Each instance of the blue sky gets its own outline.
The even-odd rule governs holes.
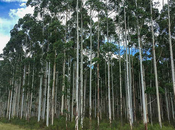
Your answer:
[[[9,41],[10,37],[10,31],[13,27],[18,21],[18,19],[23,17],[24,15],[28,13],[32,13],[33,12],[33,8],[29,7],[26,7],[26,1],[28,0],[0,0],[0,53],[2,53],[2,51],[8,41]]]

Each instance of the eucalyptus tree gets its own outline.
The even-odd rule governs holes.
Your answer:
[[[17,85],[13,84],[20,80],[19,79],[20,75],[19,72],[17,72],[18,67],[20,68],[21,64],[17,64],[17,61],[21,61],[21,57],[23,56],[22,43],[21,45],[24,36],[24,32],[22,31],[18,31],[18,27],[16,24],[13,29],[12,31],[11,29],[11,38],[7,45],[4,49],[4,51],[3,56],[5,60],[9,61],[9,62],[11,65],[11,70],[9,67],[9,70],[11,74],[12,77],[8,79],[12,80],[10,81],[9,82],[11,87],[10,87],[9,92],[11,93],[8,94],[12,97],[13,90],[14,88],[14,92],[13,96],[16,100],[17,95],[16,95],[14,94],[18,92],[15,89],[17,89]],[[13,101],[10,102],[10,99],[8,101],[7,112],[7,113],[10,118],[12,113],[13,118],[16,114],[14,113],[18,113],[18,109],[16,110],[17,112],[15,112],[15,107],[17,103]],[[18,85],[20,86],[19,83]],[[7,63],[6,61],[5,63]],[[9,88],[8,86],[7,88]],[[10,97],[9,95],[9,99]],[[13,106],[12,105],[13,102]]]
[[[76,67],[76,116],[75,121],[76,125],[75,123],[75,129],[78,130],[78,123],[79,119],[78,110],[79,110],[78,103],[78,96],[79,82],[79,22],[78,24],[79,20],[79,15],[78,17],[79,13],[79,1],[77,0],[76,6],[77,18],[77,22],[76,20],[77,24],[77,49],[76,56],[77,60]]]
[[[100,16],[101,20],[100,21],[101,32],[103,36],[104,34],[103,40],[108,41],[105,43],[108,43],[112,42],[113,38],[113,37],[115,34],[115,24],[112,18],[108,17],[107,16],[106,12],[107,12],[105,8],[105,13],[102,13]],[[109,114],[109,118],[111,124],[111,118],[112,120],[111,116],[111,108],[110,99],[111,101],[110,96],[110,90],[111,92],[110,87],[110,72],[109,74],[110,68],[110,61],[111,60],[107,59],[104,61],[108,63],[108,88],[107,86],[108,90],[108,104],[109,102],[108,107],[109,108],[108,111],[110,111]],[[108,8],[108,5],[107,7],[105,6],[103,7]],[[109,56],[108,58],[110,58]],[[109,41],[110,39],[110,42]]]
[[[127,39],[128,41],[127,36],[127,27],[126,23],[127,25],[126,20],[126,15],[125,6],[124,9],[124,16],[125,30],[125,36],[124,40],[125,38],[124,42],[125,40],[126,52],[126,81],[127,79],[126,83],[127,89],[128,103],[128,111],[130,126],[132,130],[132,123],[133,123],[132,119],[132,115],[131,100],[130,87],[129,72],[129,66],[128,62],[129,64],[128,59],[128,43]]]
[[[172,77],[173,86],[174,94],[174,99],[175,97],[175,78],[174,63],[173,54],[172,43],[172,39],[171,32],[172,34],[171,29],[171,25],[170,12],[170,4],[169,0],[168,1],[168,28],[169,38],[170,52],[171,63]],[[173,6],[175,3],[173,0],[171,4]],[[172,17],[174,18],[174,15],[171,16]]]
[[[92,113],[92,14],[93,16],[92,12],[92,8],[93,10],[92,5],[93,5],[92,1],[87,1],[87,3],[90,7],[89,6],[90,10],[90,78],[89,93],[89,113],[90,125],[90,129],[91,127]]]
[[[81,126],[83,130],[83,121],[84,117],[83,110],[83,57],[84,59],[83,54],[83,14],[82,10],[83,12],[83,7],[84,5],[83,0],[82,0],[81,5],[81,51],[80,49],[81,54],[81,58],[80,71],[80,83],[81,81],[80,85],[81,89],[80,87],[81,91],[80,89],[81,97],[81,102],[80,100],[81,104],[81,110],[80,114],[81,118]]]
[[[46,13],[47,14],[43,14],[43,31],[42,33],[44,37],[43,38],[43,60],[44,60],[43,62],[45,63],[45,67],[43,66],[45,69],[44,68],[45,73],[44,80],[45,78],[44,85],[43,97],[42,112],[42,120],[46,119],[45,118],[46,104],[47,90],[48,84],[47,86],[48,82],[48,77],[49,71],[48,73],[49,65],[48,67],[49,61],[49,59],[47,58],[49,54],[48,51],[49,53],[49,47],[50,43],[49,45],[50,40],[49,42],[50,33],[49,28],[50,30],[50,24],[52,20],[51,16],[50,15]]]
[[[110,78],[110,70],[111,72],[110,67],[111,61],[113,53],[116,53],[118,49],[117,48],[113,43],[107,43],[109,42],[105,43],[102,47],[101,45],[101,52],[103,52],[103,55],[105,59],[108,63],[108,105],[109,109],[108,107],[109,113],[109,120],[111,126],[111,93],[110,95],[111,91]]]
[[[155,114],[158,109],[159,121],[161,126],[161,120],[160,109],[163,110],[164,106],[159,104],[159,92],[163,95],[161,88],[165,88],[165,98],[167,110],[172,110],[172,115],[174,115],[173,101],[171,96],[172,90],[172,85],[169,79],[170,72],[168,68],[171,55],[167,51],[169,40],[174,41],[174,13],[174,1],[171,1],[169,8],[165,5],[159,17],[158,11],[152,5],[152,0],[129,0],[124,2],[112,0],[108,0],[104,1],[100,0],[77,1],[67,0],[42,0],[28,0],[27,5],[35,6],[34,15],[27,15],[21,19],[11,32],[11,38],[4,50],[4,60],[0,66],[0,89],[6,93],[2,93],[3,98],[0,97],[0,103],[3,99],[6,107],[2,109],[7,112],[6,117],[10,119],[16,116],[21,112],[21,119],[25,115],[27,120],[33,116],[37,116],[39,122],[41,116],[44,121],[46,112],[47,114],[46,125],[49,126],[49,120],[53,126],[55,115],[65,115],[66,121],[66,129],[69,120],[74,118],[74,106],[76,106],[75,130],[80,128],[78,124],[81,118],[81,127],[83,130],[83,121],[85,116],[86,110],[89,110],[90,128],[92,128],[91,124],[92,117],[96,118],[97,113],[97,124],[99,129],[100,118],[106,114],[111,126],[112,119],[120,115],[122,123],[124,115],[128,119],[132,130],[133,121],[136,121],[136,111],[138,110],[137,116],[143,116],[145,128],[147,130],[147,103],[146,92],[150,97],[150,117],[152,120],[152,113]],[[112,61],[112,57],[118,54],[117,46],[119,46],[119,61],[115,60]],[[136,49],[137,53],[135,55],[128,53],[129,47],[133,50]],[[157,104],[153,104],[151,100],[153,96],[157,96]],[[148,69],[154,62],[154,74]],[[168,19],[172,26],[168,28],[166,22]],[[126,49],[122,49],[122,39],[125,44]],[[151,88],[146,88],[146,84],[150,84]],[[117,15],[115,21],[114,23],[113,15]],[[134,120],[133,119],[132,108],[134,108]],[[89,90],[85,87],[89,84]],[[127,89],[122,88],[125,84]],[[113,44],[117,41],[119,45]],[[163,75],[167,70],[168,74]],[[75,89],[75,79],[76,81],[76,92]],[[166,113],[170,116],[170,111]],[[92,111],[96,115],[92,116]],[[118,94],[120,88],[120,97]],[[72,104],[70,98],[72,95]],[[162,119],[164,114],[162,110]],[[112,62],[115,63],[113,68]],[[173,45],[171,48],[173,53]],[[150,59],[154,59],[153,63]],[[90,70],[90,74],[86,73]],[[115,73],[119,70],[119,74]],[[94,60],[92,55],[95,55]],[[47,106],[46,103],[46,96],[47,98]],[[86,109],[88,104],[89,109]],[[113,80],[120,78],[120,80]],[[160,101],[163,103],[164,99]],[[132,100],[134,104],[132,107]],[[169,109],[168,106],[173,107]],[[151,14],[147,13],[151,11]]]
[[[64,49],[63,44],[63,38],[64,36],[63,27],[60,22],[61,21],[56,20],[58,19],[53,19],[53,20],[49,28],[49,32],[53,34],[48,38],[51,40],[49,40],[51,44],[50,49],[51,52],[52,50],[52,54],[49,55],[52,55],[53,61],[53,81],[52,86],[53,84],[52,89],[52,124],[53,126],[54,116],[54,103],[55,83],[56,66],[56,55],[59,54],[60,56],[60,52],[62,54],[63,52],[63,54],[65,53],[60,50]],[[49,59],[51,59],[50,57]]]
[[[89,101],[89,113],[90,123],[91,123],[92,107],[92,93],[91,95],[92,91],[92,67],[93,69],[92,62],[92,52],[93,48],[91,47],[95,46],[92,44],[94,43],[93,39],[93,35],[94,35],[96,34],[92,34],[92,31],[94,24],[93,20],[95,16],[95,12],[98,12],[97,16],[98,18],[98,36],[97,34],[98,40],[98,51],[97,56],[98,54],[97,58],[99,58],[99,50],[100,46],[99,43],[100,28],[99,24],[100,26],[100,21],[99,14],[100,14],[103,9],[104,11],[103,3],[99,0],[95,1],[89,0],[87,2],[86,0],[86,5],[89,10],[90,18],[90,38],[89,36],[90,42],[90,86]],[[99,124],[99,65],[98,63],[97,72],[97,81],[98,97],[98,107],[97,116],[98,126]]]
[[[106,37],[107,44],[108,44],[110,39],[111,41],[109,42],[112,42],[113,38],[112,40],[114,33],[115,35],[115,28],[116,28],[114,23],[112,19],[111,17],[110,19],[110,14],[113,13],[113,9],[115,9],[115,3],[113,4],[112,5],[111,1],[106,0],[105,7],[105,17],[103,22],[105,23],[103,24],[107,26],[104,26],[103,30]],[[107,53],[107,61],[106,59],[108,66],[108,109],[110,126],[111,128],[111,122],[112,118],[111,111],[111,85],[110,78],[111,78],[110,71],[110,63],[111,65],[110,60],[111,54],[115,52],[113,50],[112,53],[110,52]],[[113,95],[112,100],[113,98],[114,100],[113,87],[112,88],[112,97]],[[114,108],[113,110],[113,120],[115,115],[114,114]],[[113,105],[115,104],[113,103],[112,105]],[[113,109],[114,107],[114,106],[112,107]],[[113,100],[113,102],[115,101]]]
[[[81,25],[80,24],[81,28],[80,31],[81,35],[80,33],[81,37],[81,56],[80,71],[80,93],[81,97],[80,100],[81,98],[80,103],[80,110],[81,124],[82,130],[83,128],[83,124],[85,113],[85,109],[82,107],[86,107],[83,105],[85,104],[85,100],[83,99],[87,99],[85,97],[85,94],[83,90],[85,89],[85,86],[83,85],[84,81],[84,72],[85,74],[83,62],[85,61],[85,57],[83,53],[84,51],[84,49],[86,49],[85,43],[87,42],[85,42],[87,39],[87,34],[89,29],[88,27],[89,21],[91,21],[90,17],[91,18],[88,14],[88,10],[87,10],[85,5],[88,4],[83,0],[81,2],[81,8],[80,6],[81,13],[80,11],[81,23],[80,21]]]
[[[29,101],[28,103],[29,94],[30,86],[29,88],[30,82],[30,70],[31,60],[30,56],[32,55],[31,46],[30,42],[28,42],[31,38],[33,36],[29,36],[31,32],[29,31],[31,30],[35,22],[33,17],[31,15],[27,15],[22,19],[20,19],[18,23],[11,32],[11,43],[14,45],[13,49],[15,49],[15,54],[18,55],[18,59],[16,59],[16,61],[20,61],[21,63],[23,62],[24,69],[23,78],[23,84],[22,88],[23,90],[21,93],[22,97],[21,104],[21,119],[24,114],[23,113],[23,109],[27,110],[26,111],[26,119],[28,119],[29,115],[28,113],[29,109],[28,110]],[[14,70],[13,76],[15,88],[14,89],[15,91],[13,95],[13,106],[11,107],[10,105],[10,109],[12,108],[12,114],[13,116],[17,115],[18,117],[20,98],[20,91],[21,87],[19,83],[20,83],[22,79],[20,76],[20,71],[21,67],[20,63],[17,67],[19,72],[15,71]],[[26,100],[26,102],[24,102],[24,92],[27,93]],[[19,92],[19,95],[17,95],[17,92]],[[31,25],[33,25],[29,27],[29,24]],[[12,93],[11,95],[11,100],[12,98]],[[28,68],[28,73],[27,70],[27,66]],[[29,64],[28,65],[28,66],[25,65]],[[12,99],[11,102],[12,104]],[[27,76],[27,80],[26,78]]]
[[[69,15],[72,9],[72,1],[66,0],[68,1],[63,1],[59,0],[61,1],[50,1],[49,4],[49,9],[51,13],[53,13],[54,16],[58,16],[58,18],[61,22],[62,20],[64,24],[65,22],[65,26],[64,28],[65,32],[64,37],[64,43],[66,44],[68,40],[69,42],[68,27],[67,22],[70,18],[69,19]],[[63,75],[62,88],[62,92],[64,93],[65,91],[65,78],[66,62],[66,48],[64,48],[64,54],[63,69]],[[63,95],[62,93],[61,109],[61,115],[63,115],[64,105],[65,107],[64,102],[65,102],[64,98],[65,98],[64,94]]]
[[[173,18],[174,20],[174,15],[173,11],[175,8],[175,2],[173,1],[168,1],[168,2],[162,9],[159,18],[155,20],[158,24],[158,30],[159,34],[158,36],[159,46],[158,46],[161,51],[159,51],[161,55],[161,61],[164,65],[165,64],[164,68],[172,66],[171,67],[171,71],[166,70],[168,72],[166,76],[163,76],[165,79],[166,84],[162,87],[165,87],[165,96],[169,95],[167,93],[167,92],[172,93],[174,89],[174,83],[173,79],[174,71],[173,72],[174,65],[174,61],[172,61],[173,57],[173,53],[174,53],[172,44],[174,40],[173,38],[174,34],[174,26],[175,24]],[[172,76],[171,80],[169,79],[170,77],[170,73]],[[170,53],[166,51],[164,50],[170,50]],[[168,105],[168,102],[166,102],[166,105]],[[167,111],[167,116],[168,114],[168,109]],[[165,52],[166,53],[161,53],[161,52]],[[171,100],[170,96],[169,99]],[[167,25],[168,23],[168,27]],[[164,77],[168,77],[166,78]],[[166,98],[168,98],[167,96]],[[171,101],[170,102],[171,104]]]
[[[38,122],[40,121],[41,113],[41,101],[42,91],[43,73],[43,61],[44,61],[43,57],[44,51],[43,52],[44,46],[43,47],[44,42],[43,27],[42,21],[38,21],[34,18],[32,16],[33,20],[33,21],[29,19],[28,22],[30,21],[30,23],[31,24],[25,25],[30,27],[29,34],[30,45],[29,49],[30,49],[32,63],[33,65],[33,69],[30,75],[32,75],[29,80],[33,83],[29,84],[31,85],[30,92],[31,90],[30,98],[30,102],[28,106],[29,107],[27,112],[28,114],[28,118],[30,118],[31,114],[31,110],[33,97],[33,93],[32,91],[36,88],[32,87],[34,86],[34,77],[35,73],[39,73],[40,77],[40,81],[39,93],[39,98],[38,115]],[[38,68],[40,72],[37,72]]]
[[[60,7],[60,2],[56,1],[52,1],[47,0],[41,1],[36,1],[38,2],[30,0],[27,3],[27,5],[30,5],[35,7],[35,14],[37,17],[40,13],[43,16],[45,16],[41,18],[47,17],[45,18],[47,22],[47,18],[51,18],[51,24],[54,26],[53,24],[56,24],[54,23],[52,24],[53,20],[54,22],[54,17],[52,17],[57,15],[56,10],[57,12],[57,7]],[[53,79],[54,80],[52,90],[52,124],[53,126],[54,114],[54,96],[55,90],[54,92],[55,86],[55,76],[56,66],[56,62],[54,62],[54,66]],[[50,81],[48,81],[49,83],[48,82],[48,87],[47,104],[47,127],[49,122],[48,123],[49,114],[48,116],[49,108],[49,95]],[[54,35],[52,38],[52,34],[53,33],[59,30],[56,26],[56,29],[55,30],[53,29],[49,29],[50,34],[49,35],[51,34],[50,40],[49,38],[48,41],[52,43],[56,41],[53,40],[56,40]],[[45,88],[45,91],[44,92],[46,96],[46,86]],[[42,115],[44,115],[45,108],[43,108],[44,110]],[[48,79],[50,79],[50,75],[48,75]],[[55,2],[57,6],[53,6],[54,3],[55,5]],[[51,51],[52,49],[50,50],[48,45],[48,50]],[[54,51],[55,53],[55,58],[56,56],[56,51]],[[50,14],[48,13],[49,11],[50,13]],[[47,73],[50,74],[50,73],[51,72]],[[45,105],[42,106],[45,107]],[[52,30],[53,32],[51,32]],[[48,17],[47,16],[48,14]],[[49,16],[50,15],[52,16]],[[49,61],[50,63],[50,60]],[[50,66],[49,67],[50,69]],[[44,119],[44,116],[43,117]]]
[[[114,1],[116,6],[117,6],[117,10],[114,11],[118,13],[116,16],[116,21],[115,21],[117,25],[118,29],[117,32],[118,30],[118,39],[115,40],[118,42],[119,50],[119,73],[120,87],[120,114],[121,126],[123,123],[123,118],[122,120],[123,116],[123,112],[122,101],[123,100],[122,97],[123,97],[122,92],[122,77],[121,62],[121,46],[120,48],[121,44],[121,39],[122,33],[121,35],[122,31],[121,25],[122,23],[121,24],[122,20],[122,15],[120,15],[122,10],[121,9],[121,1],[116,1],[118,2]]]
[[[97,27],[97,37],[96,42],[97,40],[97,46],[96,44],[97,48],[97,83],[98,95],[97,93],[98,97],[98,109],[97,113],[98,117],[97,115],[98,126],[99,124],[99,119],[100,107],[99,109],[100,105],[99,104],[100,104],[99,93],[100,95],[99,89],[100,75],[99,71],[100,67],[99,69],[100,48],[100,44],[105,37],[106,36],[108,35],[105,33],[108,29],[109,27],[110,31],[108,31],[108,34],[111,36],[114,31],[114,25],[111,18],[107,19],[105,17],[105,13],[108,7],[106,7],[105,3],[103,1],[99,0],[100,1],[95,1],[93,4],[93,10],[97,12],[97,16],[96,16],[98,19],[97,23],[96,21]],[[112,25],[110,25],[107,29],[107,26],[105,24],[105,22],[107,22]],[[101,32],[105,34],[105,36],[102,36],[101,37]],[[107,21],[109,20],[110,22]],[[95,33],[94,36],[95,38]]]
[[[7,101],[8,99],[6,110],[7,108],[6,117],[10,120],[13,115],[13,104],[12,106],[13,102],[12,99],[15,95],[14,91],[17,91],[15,90],[16,84],[15,86],[16,78],[16,70],[15,72],[16,66],[16,61],[14,60],[17,60],[17,56],[14,52],[15,49],[10,47],[14,47],[13,42],[14,44],[14,41],[18,39],[14,38],[13,37],[13,41],[11,38],[7,45],[4,49],[4,55],[3,53],[4,57],[3,55],[4,59],[4,62],[0,63],[2,64],[2,69],[5,69],[3,70],[2,70],[2,74],[8,77],[10,79],[5,79],[2,77],[1,81],[1,85],[5,86],[9,92],[10,93],[6,93],[8,94]],[[9,70],[8,71],[6,67],[8,67]],[[17,32],[16,36],[18,34]],[[5,65],[7,66],[4,66]]]
[[[97,93],[98,102],[97,105],[98,103],[97,112],[97,123],[99,128],[100,118],[100,79],[99,66],[99,62],[100,48],[100,16],[99,16],[103,8],[102,7],[103,3],[99,0],[100,1],[96,1],[95,6],[96,4],[96,9],[98,13],[98,38],[97,53],[98,62],[97,65],[97,91],[98,95]],[[101,92],[102,94],[102,89]]]
[[[40,119],[41,113],[40,115],[41,107],[41,98],[42,92],[41,94],[42,88],[42,80],[43,82],[42,74],[43,68],[42,70],[43,64],[43,40],[44,42],[43,35],[43,26],[42,22],[37,20],[35,17],[28,15],[27,15],[19,22],[22,24],[22,28],[27,32],[29,38],[28,39],[28,46],[29,56],[34,62],[29,64],[28,71],[29,71],[28,78],[28,85],[32,86],[28,89],[30,90],[30,97],[28,92],[27,94],[27,102],[28,108],[26,109],[27,111],[26,118],[28,119],[30,118],[33,96],[33,90],[35,89],[33,86],[34,86],[34,75],[40,73],[40,80],[39,95],[39,99],[38,116],[38,121],[40,121]],[[31,74],[31,72],[30,67],[33,66],[33,70]],[[29,96],[30,98],[30,104],[29,101]],[[34,71],[35,67],[37,69]],[[39,68],[40,72],[38,70]],[[36,82],[38,83],[37,80]],[[31,82],[33,83],[30,83]]]
[[[150,7],[145,4],[146,1],[139,1],[135,0],[131,1],[127,1],[125,2],[125,6],[123,10],[124,10],[125,32],[126,30],[126,25],[127,27],[126,21],[128,24],[128,30],[132,31],[129,33],[131,34],[127,33],[129,35],[131,35],[131,42],[129,40],[125,35],[125,42],[129,41],[129,42],[133,44],[134,43],[138,43],[135,45],[139,44],[138,45],[140,60],[140,66],[141,82],[142,86],[141,93],[142,91],[143,115],[144,119],[145,129],[147,129],[147,118],[146,109],[147,107],[145,97],[145,87],[146,87],[144,79],[144,71],[142,62],[143,60],[142,54],[143,48],[143,44],[145,41],[145,36],[146,38],[148,34],[144,32],[148,31],[147,21],[147,17],[149,16],[146,10],[150,9],[148,8]],[[132,129],[133,118],[131,113],[130,115],[130,125]],[[130,108],[131,109],[127,112],[131,112],[132,106],[131,108],[130,103],[128,103],[128,104]],[[128,92],[128,96],[130,96],[131,92]],[[131,21],[133,22],[129,22],[129,20]],[[126,59],[127,61],[127,57],[126,55]],[[125,13],[126,11],[127,15]],[[128,16],[127,18],[125,17]],[[131,99],[131,97],[129,98],[130,99]],[[126,33],[124,34],[126,35]]]
[[[0,70],[1,71],[0,75],[1,79],[0,77],[0,83],[1,99],[1,117],[5,117],[4,118],[8,116],[9,101],[8,96],[9,98],[10,89],[11,91],[12,87],[10,83],[10,79],[12,78],[11,69],[12,71],[12,66],[10,61],[10,57],[6,57],[8,56],[7,52],[6,54],[4,53],[8,51],[7,47],[7,45],[5,49],[4,47],[4,51],[2,55],[2,57],[5,59],[1,60],[0,65],[1,69]],[[10,47],[9,44],[8,46]]]
[[[18,27],[19,29],[22,24],[22,30],[20,31],[15,32],[16,33],[16,36],[15,37],[17,41],[14,42],[17,42],[18,41],[18,47],[22,46],[21,47],[22,52],[21,59],[23,59],[23,62],[25,62],[25,58],[27,58],[28,48],[29,44],[27,42],[28,37],[27,34],[27,30],[29,29],[25,29],[24,25],[23,27],[24,24],[19,22]],[[21,106],[21,110],[20,108],[21,112],[21,119],[23,115],[23,109],[24,105],[23,107],[24,103],[23,105],[24,101],[24,92],[25,92],[24,90],[28,91],[26,90],[29,88],[26,88],[25,77],[26,77],[26,73],[25,64],[27,63],[24,63],[24,72],[23,77],[24,75],[23,80],[23,87],[22,85],[23,90],[21,96],[22,94]],[[24,20],[27,19],[28,15],[27,17],[22,20],[26,21]],[[14,31],[13,33],[12,31],[12,36],[14,33]],[[19,46],[19,44],[20,44],[22,45]],[[21,38],[21,39],[18,38],[22,37]]]
[[[1,61],[1,72],[0,77],[1,75],[0,83],[1,97],[1,106],[2,108],[1,113],[1,117],[3,114],[3,117],[7,117],[8,119],[9,113],[9,104],[10,90],[12,90],[12,86],[10,81],[12,78],[12,73],[11,75],[12,70],[12,66],[11,64],[10,57],[5,57],[8,55],[3,55],[4,59],[5,60]],[[3,103],[4,101],[4,108],[3,108],[2,104],[3,105],[2,101]],[[7,48],[4,48],[4,52],[5,52]]]
[[[161,128],[162,128],[161,117],[160,112],[160,108],[159,93],[158,79],[157,70],[156,58],[155,49],[155,42],[154,35],[153,20],[153,15],[152,4],[152,0],[150,2],[151,17],[151,25],[152,37],[153,51],[154,66],[155,80],[156,89],[157,101],[158,109],[159,123]]]

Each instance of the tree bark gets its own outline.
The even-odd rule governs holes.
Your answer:
[[[133,98],[129,96],[131,96],[130,93],[130,84],[129,80],[130,82],[129,78],[130,80],[129,76],[129,72],[128,59],[128,53],[127,55],[128,52],[127,41],[126,26],[126,15],[125,6],[124,9],[124,14],[125,28],[125,39],[126,53],[126,84],[127,90],[126,88],[127,92],[127,96],[128,110],[128,114],[129,118],[128,116],[129,120],[131,129],[132,129],[132,118],[131,103],[131,98]]]
[[[71,115],[71,121],[73,121],[74,115],[74,102],[76,98],[74,97],[76,96],[75,91],[75,77],[76,69],[76,65],[77,64],[73,63],[73,82],[72,87],[73,85],[72,92],[72,102]]]
[[[29,119],[31,117],[32,103],[33,103],[32,99],[33,101],[33,96],[34,82],[34,68],[33,66],[32,79],[32,89],[30,95],[30,99],[29,112]]]
[[[90,126],[90,130],[91,128],[91,124],[92,116],[91,118],[92,114],[92,18],[91,20],[92,14],[92,9],[90,6],[90,81],[89,96],[89,112]]]
[[[51,74],[50,70],[51,72],[50,67],[50,61],[49,64],[49,68],[48,72],[49,70],[48,75],[48,85],[47,98],[47,114],[46,125],[48,128],[49,124],[49,115],[50,105],[49,107],[50,101],[49,103],[50,95],[50,74],[51,76],[50,72]]]
[[[112,115],[114,121],[115,119],[115,111],[114,106],[115,108],[114,104],[115,106],[114,102],[114,98],[115,100],[114,95],[114,90],[113,77],[113,68],[111,64],[111,74],[112,82],[111,80],[112,84],[112,107],[113,117]]]
[[[51,124],[53,125],[54,119],[54,103],[55,89],[55,81],[56,67],[56,49],[55,52],[55,58],[54,62],[53,75],[53,82],[52,86],[53,84],[52,89],[52,120]]]
[[[167,117],[170,125],[170,120],[169,109],[169,105],[168,98],[167,89],[165,87],[165,97],[166,105],[167,113]]]
[[[21,107],[21,114],[20,119],[22,119],[23,115],[23,111],[24,97],[24,88],[26,75],[26,66],[24,64],[24,68],[23,79],[23,84],[22,88],[23,88],[22,94]]]
[[[42,98],[41,100],[42,96],[42,87],[43,79],[43,75],[40,75],[40,82],[39,95],[39,101],[38,114],[38,123],[40,121],[41,113],[41,102]],[[41,68],[41,74],[43,72]]]
[[[83,118],[84,120],[83,115],[84,117],[83,112],[83,17],[81,12],[81,70],[80,75],[81,79],[80,83],[81,81],[81,89],[80,87],[81,91],[81,115],[80,113],[81,117],[81,126],[83,130]],[[81,11],[82,11],[82,7],[81,6]],[[80,5],[82,6],[84,5]]]
[[[169,4],[169,0],[168,1],[168,24],[169,34],[169,38],[170,52],[171,64],[172,78],[173,85],[174,97],[175,100],[175,77],[174,64],[173,51],[172,45],[172,41],[171,36],[172,38],[171,33],[171,26],[170,13]]]
[[[100,89],[99,85],[100,86],[99,82],[100,78],[99,69],[99,62],[98,60],[97,67],[97,96],[98,100],[97,111],[97,124],[99,128],[99,124],[100,120],[99,118],[100,114],[100,93],[99,95],[100,91],[99,93]],[[100,48],[100,30],[99,21],[100,23],[99,18],[99,11],[98,14],[98,41],[97,52],[98,50],[97,54],[97,58],[99,58]]]
[[[46,105],[46,98],[47,94],[46,96],[47,88],[47,84],[48,80],[47,82],[48,72],[48,62],[46,61],[45,75],[44,79],[45,77],[44,87],[45,85],[44,91],[43,100],[42,113],[42,118],[44,121],[45,117]]]
[[[151,25],[152,35],[153,49],[153,57],[154,61],[153,59],[154,64],[154,68],[155,78],[156,92],[157,100],[158,114],[159,124],[162,129],[161,113],[160,112],[160,103],[159,99],[160,101],[159,96],[159,87],[158,82],[157,67],[156,58],[155,49],[155,45],[154,32],[153,25],[152,10],[152,0],[150,2],[151,16]]]
[[[110,83],[110,63],[109,54],[108,57],[108,104],[109,116],[110,128],[111,126],[111,97],[110,94],[111,96],[110,92],[111,90]]]
[[[77,16],[77,51],[76,55],[77,59],[77,64],[76,68],[77,66],[76,73],[76,111],[75,126],[75,130],[78,130],[79,129],[78,125],[79,117],[78,113],[79,109],[78,102],[78,97],[79,83],[79,24],[78,19],[79,21],[78,13],[79,15],[78,10],[78,4],[79,0],[77,0],[77,6],[76,4],[77,8],[76,6]]]

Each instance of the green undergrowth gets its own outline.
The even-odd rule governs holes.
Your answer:
[[[59,119],[55,119],[54,121],[54,125],[53,126],[51,125],[48,127],[45,126],[46,122],[44,121],[37,122],[37,118],[32,118],[28,121],[24,119],[20,119],[16,118],[11,119],[10,121],[5,118],[1,118],[0,121],[0,122],[5,123],[16,125],[20,126],[22,128],[34,130],[74,130],[75,128],[75,122],[67,122],[66,124],[66,121],[64,117],[60,117]],[[84,125],[83,130],[117,130],[130,130],[130,128],[129,124],[125,123],[124,122],[122,126],[119,121],[113,121],[111,125],[111,127],[108,120],[104,120],[100,121],[100,125],[98,129],[97,124],[98,123],[94,120],[92,120],[91,127],[91,129],[90,128],[89,120],[90,119],[86,118],[84,120]],[[144,130],[145,128],[143,124],[141,123],[137,123],[133,125],[133,130]],[[175,128],[167,123],[165,123],[164,122],[163,127],[161,130],[174,130]],[[160,129],[159,124],[154,124],[152,127],[149,123],[148,125],[148,130],[160,130]],[[79,125],[79,129],[82,130],[82,129]],[[66,129],[66,125],[67,123],[67,127]]]

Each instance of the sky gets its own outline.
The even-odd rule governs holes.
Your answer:
[[[3,49],[7,43],[10,39],[10,30],[13,29],[14,25],[18,22],[18,19],[24,17],[26,13],[31,13],[33,12],[33,8],[31,7],[26,7],[26,1],[28,0],[0,0],[0,54],[2,53]]]
[[[27,0],[0,0],[0,55],[3,51],[3,49],[7,43],[10,39],[10,30],[13,29],[14,25],[18,22],[18,19],[23,17],[26,15],[24,14],[33,13],[33,8],[31,7],[26,7],[26,4]],[[159,1],[161,6],[162,6],[162,0],[154,0],[154,2],[155,2]],[[164,0],[166,4],[166,2],[168,0]]]

